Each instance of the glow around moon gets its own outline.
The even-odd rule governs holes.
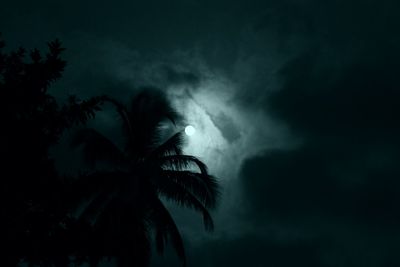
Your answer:
[[[259,140],[272,140],[271,145],[275,146],[279,143],[280,137],[285,138],[286,135],[277,127],[258,127],[258,121],[264,121],[271,122],[266,119],[264,112],[249,113],[243,111],[241,107],[233,104],[228,100],[233,98],[238,90],[235,85],[221,75],[215,75],[202,81],[201,87],[196,90],[190,90],[178,87],[174,87],[168,91],[175,107],[184,115],[184,121],[194,123],[191,125],[187,124],[183,126],[188,137],[185,141],[184,154],[196,156],[207,164],[210,171],[225,181],[236,179],[241,165],[237,163],[264,150],[270,144],[260,147],[260,143],[265,144]],[[224,121],[218,120],[218,114],[223,114],[232,120],[238,132],[240,132],[240,138],[230,142],[223,135],[223,130],[227,131],[230,129],[224,129],[223,125],[218,125]],[[190,136],[190,126],[195,126],[195,132]],[[273,131],[269,131],[269,129],[278,129],[277,132]]]
[[[191,136],[195,134],[196,130],[192,125],[189,125],[185,127],[185,131],[186,135]]]

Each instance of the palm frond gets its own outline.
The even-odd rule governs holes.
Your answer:
[[[83,145],[83,149],[84,157],[86,162],[92,165],[99,161],[104,161],[115,164],[120,164],[125,161],[125,157],[123,153],[114,143],[97,131],[93,129],[89,128],[84,128],[76,133],[72,141],[71,145],[75,147],[78,146]]]
[[[219,186],[215,177],[207,174],[203,174],[190,171],[163,170],[162,170],[159,174],[164,183],[170,181],[177,184],[185,189],[195,196],[206,208],[215,208],[217,202],[220,195],[220,190]]]
[[[146,87],[142,88],[139,94],[132,98],[129,113],[133,121],[135,121],[145,126],[146,130],[151,130],[165,120],[169,120],[175,125],[178,121],[182,119],[181,114],[176,111],[172,106],[165,93],[157,88]]]
[[[156,246],[159,253],[162,254],[165,246],[169,238],[178,256],[182,261],[184,266],[186,266],[186,259],[183,241],[180,233],[172,217],[160,199],[156,197],[153,202],[153,212],[151,218],[153,219],[152,222],[155,226],[156,242]]]
[[[116,266],[126,267],[127,266],[149,266],[151,255],[150,238],[149,225],[146,219],[142,214],[138,214],[136,209],[129,202],[121,201],[121,199],[117,196],[112,199],[96,222],[95,227],[103,233],[106,232],[105,238],[103,241],[107,251],[111,250],[113,252],[117,262]]]
[[[202,161],[197,158],[193,156],[187,155],[167,155],[157,160],[157,163],[162,167],[167,169],[178,170],[176,171],[183,170],[187,170],[191,168],[192,167],[197,167],[200,171],[202,174],[207,175],[208,171],[207,167]]]
[[[132,122],[129,117],[129,112],[127,108],[121,103],[117,100],[111,97],[104,95],[106,96],[102,96],[102,100],[106,102],[108,102],[114,105],[115,106],[118,113],[122,119],[123,121],[123,128],[125,129],[126,135],[127,137],[132,139],[135,138],[134,130],[132,124]]]
[[[92,221],[96,221],[97,218],[99,214],[101,214],[104,209],[111,200],[113,196],[112,197],[112,192],[111,188],[105,188],[105,190],[101,192],[100,192],[95,196],[93,198],[89,203],[84,209],[82,213],[80,214],[79,219],[89,222]]]
[[[181,155],[182,153],[182,147],[184,143],[184,133],[183,131],[179,131],[162,144],[160,145],[156,148],[150,153],[149,159],[153,159],[158,158],[165,156],[172,155]]]
[[[182,117],[173,107],[164,92],[156,88],[141,88],[140,92],[132,98],[128,114],[129,120],[133,126],[137,126],[137,130],[135,132],[135,139],[131,142],[134,148],[127,148],[135,151],[137,156],[148,156],[149,152],[154,150],[160,143],[160,136],[163,136],[164,129],[160,126],[169,121],[175,125]]]
[[[206,231],[213,231],[214,225],[212,218],[210,214],[202,202],[198,199],[190,192],[186,188],[181,185],[177,183],[172,183],[160,178],[159,179],[155,178],[157,179],[157,184],[156,184],[158,192],[169,200],[173,201],[182,206],[193,209],[201,213],[203,217],[203,221]]]
[[[75,184],[75,192],[78,199],[88,199],[88,204],[83,209],[79,217],[80,218],[86,221],[96,219],[98,214],[101,213],[104,208],[113,196],[114,190],[118,184],[121,179],[118,178],[124,177],[124,173],[116,171],[99,171],[97,172],[91,173],[81,177]]]

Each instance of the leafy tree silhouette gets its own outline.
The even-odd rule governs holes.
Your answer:
[[[52,160],[49,156],[48,151],[51,146],[57,143],[64,130],[75,124],[85,123],[88,119],[95,116],[95,111],[99,110],[100,98],[93,98],[85,101],[81,101],[74,97],[70,97],[67,103],[60,106],[55,99],[48,92],[48,88],[60,78],[66,64],[60,57],[63,49],[59,40],[48,43],[48,52],[44,55],[35,49],[28,53],[22,48],[8,53],[4,52],[5,43],[0,40],[0,109],[2,128],[0,132],[1,156],[2,168],[0,192],[0,212],[2,217],[0,229],[2,248],[6,248],[2,262],[3,266],[16,266],[20,260],[36,265],[49,266],[53,263],[57,266],[68,266],[68,256],[72,251],[71,242],[66,242],[69,207],[68,197],[72,187],[58,176]]]
[[[175,124],[183,118],[173,109],[164,94],[152,88],[146,88],[133,98],[128,107],[112,98],[104,96],[102,100],[113,104],[121,117],[125,143],[123,150],[119,149],[113,142],[94,129],[85,128],[76,135],[74,145],[82,145],[85,157],[90,163],[107,162],[112,169],[93,172],[80,180],[80,191],[90,200],[79,218],[91,224],[93,231],[86,246],[91,251],[85,251],[82,255],[88,254],[92,265],[95,266],[104,255],[116,259],[118,266],[148,266],[150,257],[150,240],[153,233],[158,252],[162,253],[168,240],[173,246],[184,267],[186,263],[184,247],[180,233],[172,217],[159,197],[164,197],[188,208],[194,209],[202,214],[206,230],[213,230],[213,220],[208,210],[215,207],[219,193],[219,187],[215,178],[208,174],[206,165],[195,157],[183,154],[182,149],[184,138],[183,132],[179,131],[163,142],[161,138],[162,134],[162,124],[168,122]]]

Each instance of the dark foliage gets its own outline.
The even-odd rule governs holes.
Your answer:
[[[69,206],[67,197],[70,193],[71,186],[58,177],[52,160],[48,154],[49,148],[57,143],[64,130],[76,124],[85,123],[87,119],[94,117],[95,111],[99,110],[100,98],[93,98],[83,102],[72,96],[65,105],[60,105],[48,92],[49,87],[60,78],[66,64],[60,57],[63,49],[59,40],[48,43],[48,52],[44,55],[36,49],[28,52],[21,48],[8,53],[4,52],[4,41],[0,45],[0,110],[2,127],[0,132],[2,172],[1,179],[1,199],[0,203],[1,223],[1,247],[7,249],[3,261],[4,266],[15,266],[20,259],[35,265],[50,266],[50,262],[58,266],[67,266],[68,256],[72,249],[66,237],[72,220],[68,218]]]
[[[95,265],[102,257],[107,256],[117,259],[118,266],[148,266],[150,255],[150,240],[153,235],[158,252],[162,253],[166,244],[169,240],[185,267],[186,264],[184,245],[179,230],[169,212],[159,197],[164,197],[185,207],[193,209],[202,214],[206,230],[213,230],[213,221],[208,210],[215,207],[219,193],[217,181],[213,176],[209,175],[205,164],[193,156],[183,155],[182,151],[183,141],[183,133],[179,131],[166,140],[161,139],[163,130],[161,124],[170,121],[173,125],[182,118],[171,106],[164,95],[155,89],[147,88],[133,98],[129,108],[112,98],[104,97],[102,99],[113,104],[122,118],[125,137],[125,143],[124,150],[120,150],[114,143],[93,129],[84,129],[75,136],[74,145],[83,145],[85,157],[91,165],[97,162],[106,162],[113,167],[111,171],[95,171],[91,174],[80,179],[80,191],[88,200],[87,206],[78,218],[93,225],[94,234],[98,239],[96,243],[91,243],[90,247],[94,248],[95,254],[89,256],[91,264]]]

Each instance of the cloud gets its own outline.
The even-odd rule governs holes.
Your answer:
[[[213,240],[203,244],[201,248],[195,249],[199,254],[195,256],[197,262],[193,262],[193,266],[208,266],[212,267],[223,266],[247,266],[251,267],[262,266],[274,266],[278,267],[301,266],[307,267],[320,266],[320,263],[317,242],[313,244],[312,241],[296,242],[282,244],[264,237],[254,235],[240,237],[236,239],[225,239]],[[200,255],[201,251],[207,251],[206,255]]]
[[[194,267],[200,267],[205,266],[209,267],[226,266],[236,267],[237,266],[245,266],[254,267],[263,266],[286,267],[298,266],[301,267],[328,266],[326,265],[321,265],[319,242],[318,240],[303,240],[299,242],[295,240],[287,243],[282,243],[276,240],[269,239],[259,235],[248,235],[236,238],[225,238],[212,239],[199,245],[190,246],[189,254],[190,256],[188,264]],[[155,261],[153,266],[172,266],[177,264],[176,260],[170,255],[161,260],[159,259]]]
[[[349,64],[335,64],[334,57],[322,58],[317,54],[305,54],[289,63],[281,72],[285,82],[282,90],[266,99],[265,107],[268,112],[285,121],[292,127],[303,134],[325,136],[334,135],[369,137],[384,134],[394,135],[398,132],[397,115],[400,111],[395,99],[400,97],[398,87],[400,81],[396,74],[397,58],[376,58],[372,59],[364,58],[355,60]]]
[[[225,113],[221,112],[221,113],[214,115],[215,114],[210,114],[211,118],[216,126],[220,129],[222,136],[230,143],[231,143],[237,140],[241,137],[241,134],[238,128],[235,124],[231,117],[227,116]]]
[[[297,218],[301,220],[315,216],[336,219],[341,218],[347,220],[351,223],[356,222],[365,224],[391,227],[400,222],[400,213],[397,208],[400,203],[399,193],[400,189],[400,181],[396,178],[400,175],[400,170],[394,160],[385,164],[367,161],[362,153],[355,156],[352,150],[348,156],[325,147],[313,147],[309,145],[299,149],[284,151],[280,150],[268,152],[263,156],[250,159],[245,162],[242,169],[242,185],[247,202],[246,211],[255,221],[259,219],[259,223],[272,218],[291,219],[295,225]],[[359,167],[360,161],[364,163]]]
[[[339,10],[339,1],[323,7],[311,1],[311,8],[321,8],[321,12],[299,10],[303,15],[290,20],[283,16],[290,27],[297,20],[302,20],[309,29],[296,37],[310,43],[310,48],[304,48],[298,55],[287,61],[277,73],[281,86],[276,90],[265,90],[258,106],[276,121],[287,124],[293,137],[301,142],[289,148],[269,149],[244,161],[240,174],[240,186],[244,202],[240,217],[252,232],[272,231],[270,225],[280,225],[289,237],[298,234],[305,237],[323,237],[319,254],[326,266],[394,266],[400,263],[395,250],[399,235],[400,213],[398,209],[400,202],[400,169],[398,162],[400,158],[399,127],[398,120],[400,109],[397,101],[400,97],[400,81],[397,74],[400,58],[400,54],[391,46],[399,40],[379,31],[392,28],[394,13],[388,9],[389,5],[386,1],[378,8],[379,18],[367,19],[369,15],[375,14],[374,8],[377,4],[370,1],[366,3],[349,3],[348,9]],[[363,12],[354,18],[358,22],[350,23],[350,10]],[[272,23],[279,23],[271,19],[264,27],[273,27]],[[282,7],[275,7],[282,12],[290,12]],[[330,31],[331,36],[324,36],[324,30]],[[385,249],[377,248],[378,241]],[[384,9],[388,17],[381,16]]]

